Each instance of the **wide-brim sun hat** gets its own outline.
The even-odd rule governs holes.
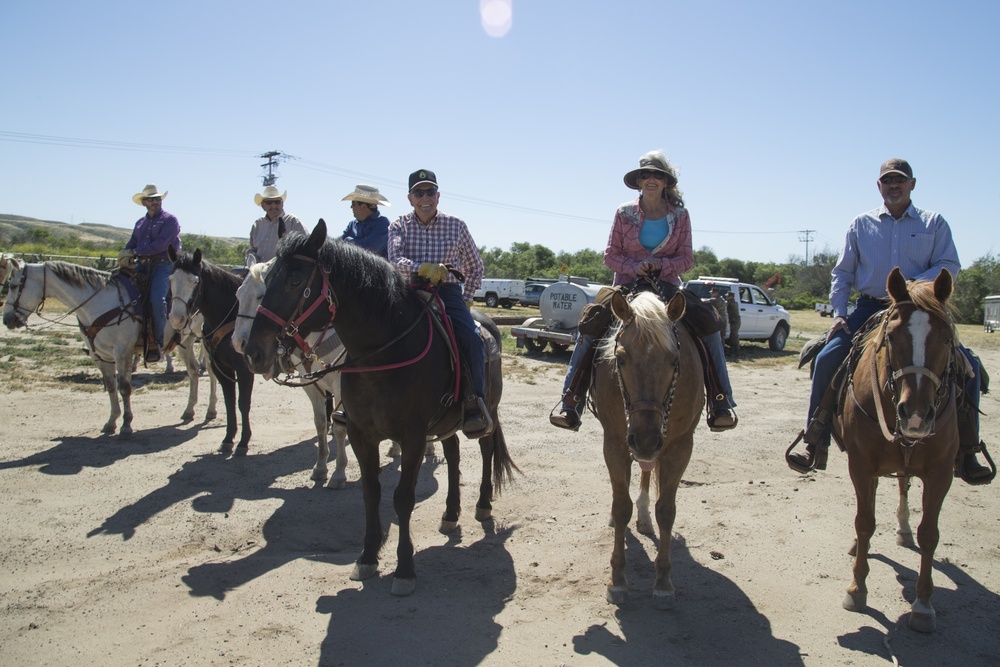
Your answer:
[[[265,187],[262,193],[255,194],[254,199],[256,205],[260,206],[263,201],[266,200],[280,199],[283,201],[286,199],[287,191],[281,194],[275,186],[270,185]]]
[[[364,184],[358,184],[354,191],[343,198],[342,201],[354,201],[376,205],[381,204],[387,206],[391,205],[389,201],[382,196],[377,188],[373,186]]]
[[[666,174],[668,187],[672,186],[677,184],[677,178],[673,169],[665,160],[661,154],[654,152],[643,155],[639,161],[639,167],[628,172],[624,177],[624,183],[631,189],[637,190],[641,188],[638,183],[638,176],[643,171],[654,171]]]
[[[144,187],[142,191],[133,195],[132,200],[139,205],[144,205],[141,199],[156,197],[160,198],[161,200],[167,196],[168,191],[160,192],[155,184],[149,184]]]

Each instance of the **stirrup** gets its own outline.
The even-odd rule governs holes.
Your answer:
[[[816,469],[819,456],[820,446],[814,445],[813,450],[804,456],[800,454],[792,454],[792,450],[804,439],[805,434],[805,430],[800,430],[799,434],[787,449],[785,453],[786,462],[791,469],[802,474],[806,474]]]
[[[996,476],[997,472],[996,466],[986,447],[985,442],[981,441],[978,444],[968,448],[960,448],[959,455],[960,462],[956,465],[955,476],[960,478],[969,485],[981,485],[990,484]],[[984,467],[989,471],[988,475],[973,477],[966,476],[964,468],[964,455],[968,453],[974,454],[981,451],[988,465]]]

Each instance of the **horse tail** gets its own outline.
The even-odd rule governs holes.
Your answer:
[[[522,473],[511,458],[499,419],[495,423],[493,432],[488,436],[480,441],[481,446],[492,451],[492,462],[493,494],[497,496],[501,495],[503,488],[514,482],[514,472]]]

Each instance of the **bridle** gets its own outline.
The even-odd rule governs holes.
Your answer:
[[[47,267],[43,262],[42,267],[42,297],[37,307],[33,309],[29,309],[20,305],[20,301],[27,282],[29,265],[26,262],[21,269],[20,281],[16,285],[11,281],[10,291],[17,290],[17,295],[13,302],[8,304],[13,307],[15,316],[19,324],[28,328],[27,318],[33,313],[40,315],[44,306],[47,283]],[[23,318],[20,313],[24,313]]]
[[[667,423],[674,398],[678,379],[680,372],[680,343],[677,322],[672,322],[672,332],[678,348],[673,364],[673,374],[669,386],[661,401],[646,399],[637,401],[633,401],[628,392],[623,381],[617,360],[617,353],[623,332],[635,322],[635,316],[623,322],[615,337],[615,362],[613,366],[614,373],[623,397],[627,423],[631,420],[633,413],[648,411],[660,412],[662,416],[660,431],[661,435],[665,435],[667,431]]]
[[[184,305],[188,323],[198,313],[200,309],[194,309],[193,304],[200,299],[202,284],[200,275],[194,275],[195,281],[195,287],[192,291],[190,298],[185,301],[179,296],[172,296],[171,304],[175,301],[179,301]],[[171,306],[171,310],[174,308]]]
[[[939,408],[945,397],[950,394],[951,382],[954,375],[954,346],[951,339],[947,343],[950,349],[945,371],[943,376],[939,376],[928,367],[911,365],[896,370],[892,369],[892,354],[891,345],[887,332],[888,324],[893,311],[901,305],[916,305],[912,300],[896,302],[886,310],[881,326],[879,347],[870,354],[870,378],[872,395],[875,403],[878,423],[886,440],[910,448],[923,439],[912,440],[904,436],[901,429],[902,421],[899,415],[899,395],[897,384],[905,375],[922,375],[927,377],[935,384],[935,398],[934,402],[935,422],[940,415]],[[878,387],[876,358],[883,349],[885,350],[886,383],[890,393],[895,412],[895,429],[890,433],[886,420]],[[934,426],[926,437],[934,436]],[[933,317],[939,317],[932,313],[927,313]],[[944,321],[951,328],[951,322]]]

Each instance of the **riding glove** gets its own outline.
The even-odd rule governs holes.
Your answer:
[[[431,283],[436,285],[442,283],[447,279],[448,271],[444,264],[428,263],[420,263],[418,270],[418,276],[426,279]]]

